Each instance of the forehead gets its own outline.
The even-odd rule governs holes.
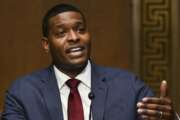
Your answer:
[[[82,23],[84,22],[82,15],[80,13],[73,11],[67,11],[69,12],[65,12],[57,14],[57,15],[52,17],[51,19],[50,17],[49,24],[50,26],[55,25],[55,26],[58,25],[62,25],[71,24],[79,22],[83,22]]]

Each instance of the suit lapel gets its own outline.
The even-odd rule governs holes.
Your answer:
[[[52,66],[48,69],[48,71],[47,76],[43,78],[44,83],[42,87],[42,90],[45,102],[47,106],[48,110],[49,113],[52,120],[63,120],[63,115],[61,102],[60,95],[57,83],[54,72]]]
[[[95,95],[95,97],[93,101],[92,102],[92,112],[93,120],[103,120],[105,103],[107,92],[107,88],[106,79],[103,73],[100,73],[100,71],[102,72],[96,65],[92,64],[92,79],[91,83],[92,87],[92,91]]]
[[[46,106],[47,106],[49,114],[50,114],[50,119],[55,120],[63,120],[63,116],[62,107],[59,90],[55,76],[52,65],[44,74],[44,76],[42,80],[44,84],[42,84],[42,91]],[[92,79],[91,83],[92,87],[91,87],[93,94],[94,92],[95,97],[92,102],[92,114],[93,120],[103,120],[104,115],[105,103],[107,92],[107,86],[106,82],[105,73],[103,73],[101,69],[94,64],[92,62]]]

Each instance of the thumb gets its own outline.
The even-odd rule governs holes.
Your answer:
[[[161,82],[160,89],[160,98],[162,98],[166,97],[168,92],[167,91],[167,82],[168,81],[164,80]]]

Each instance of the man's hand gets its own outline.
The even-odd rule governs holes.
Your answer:
[[[167,83],[166,81],[162,81],[160,87],[160,98],[156,97],[146,97],[142,99],[143,100],[137,103],[137,109],[138,107],[137,111],[140,116],[143,120],[173,120],[174,118],[174,113],[172,105],[172,102],[170,98],[168,98],[167,93]]]

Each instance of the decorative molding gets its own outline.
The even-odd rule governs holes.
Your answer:
[[[172,62],[173,54],[172,56],[173,50],[173,40],[172,13],[172,2],[175,2],[175,0],[133,0],[133,23],[134,30],[133,55],[134,55],[133,64],[134,69],[139,75],[142,79],[143,79],[154,89],[155,93],[159,93],[159,86],[161,81],[165,79],[166,80],[171,84],[172,76]]]

